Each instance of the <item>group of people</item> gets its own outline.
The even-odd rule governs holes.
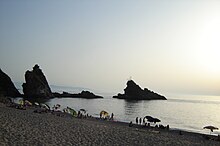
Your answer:
[[[136,124],[140,124],[140,126],[143,122],[143,124],[144,126],[145,124],[145,118],[143,118],[143,120],[144,121],[142,122],[142,118],[140,118],[136,117]]]
[[[147,123],[145,122],[145,118],[144,117],[142,122],[142,118],[138,118],[138,117],[136,117],[136,123],[137,125],[142,125],[142,124],[146,126]],[[133,125],[132,121],[129,123],[129,127],[132,127]],[[148,123],[149,124],[149,123]],[[150,126],[150,125],[149,126]]]
[[[143,125],[149,127],[150,127],[150,123],[145,121],[146,119],[147,118],[143,118],[143,121],[141,117],[140,118],[136,117],[136,124],[139,125]],[[160,125],[155,125],[155,128],[165,129],[169,130],[169,125],[165,126],[164,127],[161,123]],[[132,127],[133,125],[132,120],[129,124],[129,127]]]

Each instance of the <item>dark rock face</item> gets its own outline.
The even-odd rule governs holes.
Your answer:
[[[65,97],[80,98],[92,99],[99,98],[104,98],[101,96],[95,95],[94,93],[87,91],[82,91],[82,92],[77,94],[73,94],[66,92],[61,93],[63,94],[57,93],[53,93],[55,97],[63,97],[61,98]]]
[[[0,69],[0,94],[4,95],[2,96],[16,97],[20,97],[21,95],[17,89],[16,90],[15,86],[8,75],[6,74]]]
[[[94,93],[87,91],[82,91],[82,92],[77,95],[79,95],[83,98],[90,98],[88,99],[97,98],[103,98],[103,97],[95,95]]]
[[[45,76],[44,75],[42,71],[37,64],[36,66],[35,64],[32,71],[26,71],[25,76],[25,81],[27,82],[22,84],[23,88],[24,96],[28,98],[48,98],[53,97],[53,95],[47,81]]]
[[[146,88],[144,90],[140,88],[140,86],[136,84],[133,80],[129,80],[127,83],[127,87],[124,90],[124,94],[120,94],[120,92],[117,96],[113,96],[113,98],[125,99],[132,100],[165,100],[167,99],[163,96],[153,92],[154,91],[151,91]]]

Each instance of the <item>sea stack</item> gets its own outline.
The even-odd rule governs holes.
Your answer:
[[[33,70],[31,71],[26,71],[25,76],[25,82],[27,83],[23,83],[23,87],[24,97],[31,98],[48,98],[53,97],[53,95],[47,81],[45,76],[44,75],[42,71],[37,64],[33,67]]]
[[[4,96],[15,97],[20,97],[21,95],[17,89],[16,88],[9,76],[0,69],[0,94]]]
[[[132,80],[130,80],[127,82],[127,86],[124,90],[124,94],[120,94],[120,92],[117,96],[113,96],[113,98],[125,99],[130,100],[165,100],[167,99],[163,96],[153,92],[154,91],[151,91],[146,88],[144,88],[144,90]]]

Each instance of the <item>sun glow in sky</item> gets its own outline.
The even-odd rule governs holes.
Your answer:
[[[24,81],[24,74],[26,70],[31,69],[34,64],[38,63],[47,77],[50,84],[70,86],[78,86],[85,87],[106,92],[122,92],[126,82],[130,76],[138,83],[142,86],[163,94],[181,93],[188,94],[205,94],[220,95],[220,1],[216,0],[139,0],[117,0],[105,1],[99,0],[89,1],[77,1],[41,0],[35,1],[23,0],[19,1],[11,0],[2,0],[0,3],[0,67],[11,77],[13,81]]]
[[[200,48],[200,52],[198,56],[198,62],[200,62],[203,69],[208,71],[211,73],[215,73],[216,75],[220,73],[220,61],[219,57],[220,51],[220,18],[216,16],[216,17],[213,18],[209,20],[205,23],[204,29],[201,36],[201,40],[199,50]]]

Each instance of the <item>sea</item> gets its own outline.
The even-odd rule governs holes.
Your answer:
[[[148,100],[134,101],[128,101],[128,100],[112,98],[113,95],[107,95],[100,99],[94,99],[72,98],[53,98],[44,102],[51,107],[57,104],[61,104],[61,110],[67,106],[72,108],[77,111],[81,109],[85,109],[88,114],[94,117],[99,117],[99,113],[103,110],[107,111],[111,115],[113,112],[115,121],[120,121],[129,123],[131,121],[136,124],[136,117],[143,119],[146,116],[151,116],[157,118],[162,121],[157,124],[168,125],[172,129],[193,132],[206,134],[210,134],[211,131],[207,129],[203,129],[203,127],[212,125],[220,128],[220,96],[194,95],[178,95],[166,96],[168,100],[154,100],[146,101]],[[220,130],[215,130],[211,134],[214,135],[220,134]]]

